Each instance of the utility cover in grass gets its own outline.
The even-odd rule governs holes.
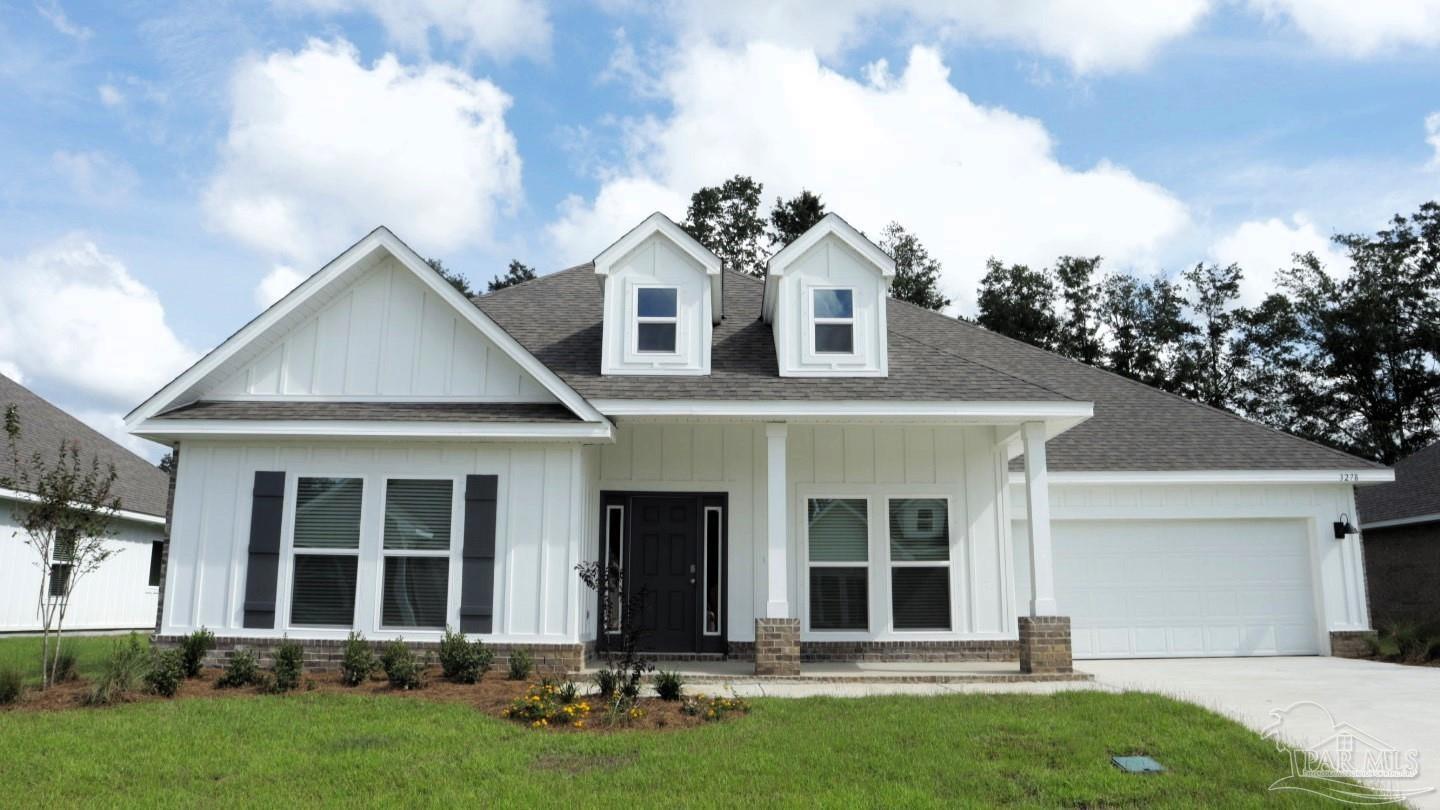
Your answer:
[[[1163,766],[1151,757],[1145,756],[1118,756],[1112,758],[1112,762],[1124,771],[1130,773],[1159,773],[1165,770]]]

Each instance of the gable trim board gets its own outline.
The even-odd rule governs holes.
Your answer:
[[[127,415],[125,425],[133,430],[146,421],[171,408],[194,401],[194,393],[202,383],[292,315],[301,311],[312,298],[356,268],[368,268],[381,250],[396,258],[435,294],[448,303],[464,318],[584,421],[605,423],[606,419],[550,369],[541,363],[502,328],[426,265],[416,253],[385,227],[381,226],[342,253]]]
[[[1440,513],[1434,513],[1410,517],[1362,523],[1358,523],[1361,529],[1380,529],[1436,522],[1440,522]]]
[[[411,438],[456,439],[488,438],[542,440],[589,440],[606,441],[613,438],[613,426],[608,420],[603,423],[584,422],[570,423],[520,423],[512,422],[478,423],[455,422],[451,423],[407,421],[234,420],[170,419],[160,418],[148,419],[130,431],[135,435],[158,440],[175,440],[188,438],[238,436],[275,437],[294,436],[348,438]]]

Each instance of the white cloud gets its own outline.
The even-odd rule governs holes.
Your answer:
[[[118,405],[131,406],[156,390],[195,360],[195,353],[180,341],[166,322],[164,309],[155,293],[135,279],[118,259],[101,252],[94,242],[80,235],[70,235],[14,260],[0,259],[0,362],[19,369],[26,378],[59,383],[83,393]]]
[[[1339,278],[1349,269],[1348,258],[1303,214],[1297,213],[1287,222],[1277,218],[1244,222],[1217,241],[1211,250],[1212,259],[1221,264],[1238,264],[1244,272],[1241,287],[1241,303],[1247,305],[1257,304],[1275,289],[1276,271],[1292,266],[1295,253],[1314,253],[1330,275]]]
[[[975,103],[949,83],[947,69],[934,49],[914,48],[902,73],[869,70],[884,81],[866,84],[822,67],[812,53],[757,43],[738,53],[711,47],[687,49],[664,81],[665,94],[673,107],[671,118],[637,123],[630,132],[624,165],[614,166],[593,201],[569,199],[547,231],[562,261],[580,261],[594,256],[654,209],[681,218],[690,192],[739,172],[766,183],[764,202],[808,188],[821,193],[828,207],[873,236],[893,218],[917,234],[945,264],[945,286],[956,303],[968,306],[988,256],[1043,264],[1066,252],[1101,253],[1114,265],[1144,263],[1189,221],[1185,206],[1167,191],[1105,161],[1085,170],[1064,166],[1055,157],[1051,137],[1039,121]]]
[[[1145,65],[1159,47],[1191,31],[1211,7],[1211,0],[974,0],[963,2],[937,2],[930,0],[735,0],[719,3],[708,0],[673,0],[664,7],[683,33],[734,45],[760,40],[817,51],[823,57],[833,57],[859,44],[877,27],[895,23],[913,28],[912,41],[996,41],[1063,60],[1079,73],[1095,73],[1136,68]]]
[[[93,429],[120,445],[153,463],[158,463],[169,449],[154,442],[134,436],[125,427],[123,414],[117,411],[65,408],[66,411]]]
[[[1440,112],[1435,112],[1426,117],[1425,122],[1425,126],[1427,134],[1426,140],[1435,151],[1435,154],[1430,165],[1440,168]]]
[[[278,265],[260,281],[254,292],[256,303],[262,308],[268,308],[287,294],[307,278],[306,274],[286,265]]]
[[[60,150],[52,154],[52,166],[59,175],[66,180],[73,192],[87,202],[110,205],[123,201],[138,184],[139,178],[134,169],[122,160],[112,158],[99,151],[71,152]]]
[[[1304,35],[1327,50],[1352,57],[1361,57],[1406,46],[1440,46],[1440,3],[1435,0],[1388,0],[1368,3],[1355,0],[1249,0],[1250,7],[1272,20],[1287,20]]]
[[[490,82],[445,65],[405,66],[388,53],[368,68],[359,63],[357,50],[348,43],[311,40],[301,52],[281,52],[242,64],[232,83],[230,123],[219,169],[203,196],[210,220],[222,230],[275,258],[307,267],[334,254],[381,223],[428,250],[446,251],[489,240],[499,206],[513,204],[520,196],[521,159],[504,117],[511,98]]]
[[[83,42],[93,36],[93,31],[86,27],[74,23],[70,20],[57,0],[41,0],[35,4],[36,11],[48,21],[60,33]]]
[[[0,375],[4,375],[17,383],[24,384],[25,380],[25,376],[18,366],[12,362],[0,360]]]
[[[414,53],[427,54],[432,33],[444,42],[462,44],[468,51],[502,59],[524,56],[539,59],[548,57],[552,31],[546,4],[537,0],[289,0],[288,4],[298,5],[323,14],[365,12],[374,15],[381,23],[389,37],[404,49]]]
[[[99,97],[103,105],[110,108],[118,107],[123,105],[125,101],[125,97],[122,91],[113,84],[106,83],[100,85],[97,89]]]

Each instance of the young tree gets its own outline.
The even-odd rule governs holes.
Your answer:
[[[471,287],[467,277],[455,271],[449,269],[444,265],[442,260],[429,258],[425,262],[458,291],[468,299],[475,294]]]
[[[523,282],[535,279],[537,276],[534,269],[522,263],[518,260],[512,259],[509,264],[506,273],[502,276],[495,276],[488,284],[487,292],[493,292],[510,287]]]
[[[896,271],[891,288],[891,296],[898,300],[906,301],[928,309],[939,311],[950,304],[950,300],[943,296],[939,288],[941,265],[928,251],[915,235],[907,231],[897,222],[892,221],[882,232],[879,247],[895,259]]]
[[[771,230],[770,237],[770,246],[772,251],[782,249],[800,236],[824,217],[826,212],[824,204],[819,195],[803,189],[800,194],[788,200],[777,197],[769,216]]]
[[[1104,349],[1099,332],[1100,286],[1093,278],[1101,262],[1101,257],[1062,256],[1055,262],[1054,275],[1059,286],[1063,309],[1059,324],[1056,350],[1073,359],[1092,365],[1098,364],[1102,358]]]
[[[1193,329],[1183,337],[1181,345],[1180,376],[1187,396],[1215,407],[1231,408],[1237,389],[1233,357],[1231,351],[1237,324],[1237,308],[1242,270],[1235,264],[1224,267],[1200,263],[1184,272],[1183,278],[1189,292],[1189,306],[1193,316]]]
[[[722,260],[724,267],[757,276],[764,276],[764,256],[760,240],[765,235],[766,223],[758,214],[763,186],[749,177],[737,175],[718,186],[703,187],[692,195],[683,228],[693,237]]]
[[[987,272],[982,279],[978,299],[979,314],[976,322],[993,331],[1048,349],[1055,346],[1058,324],[1053,308],[1055,284],[1046,272],[1033,270],[1025,265],[1016,264],[1007,266],[994,257],[987,261]]]
[[[113,535],[112,523],[121,508],[120,499],[111,492],[117,476],[113,465],[102,469],[97,456],[87,464],[82,463],[78,444],[62,439],[53,462],[38,451],[27,458],[18,450],[22,428],[18,407],[12,403],[5,410],[4,423],[12,464],[12,473],[0,476],[0,487],[27,493],[31,497],[15,501],[13,513],[24,543],[34,551],[40,575],[38,605],[42,628],[42,686],[52,686],[61,650],[64,618],[78,583],[118,552],[104,542]]]

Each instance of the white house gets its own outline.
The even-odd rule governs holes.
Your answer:
[[[326,646],[356,628],[370,638],[433,642],[451,624],[503,648],[518,644],[575,667],[600,633],[595,602],[573,571],[584,560],[618,561],[632,591],[645,588],[645,645],[658,652],[756,657],[759,671],[793,672],[801,661],[873,658],[1019,660],[1026,671],[1065,670],[1075,657],[1340,654],[1369,626],[1359,536],[1334,528],[1354,518],[1353,485],[1391,480],[1391,471],[887,297],[894,262],[835,214],[770,259],[764,280],[732,272],[667,218],[656,213],[584,265],[467,301],[386,228],[371,232],[130,414],[130,430],[180,450],[161,636],[207,626],[233,644],[290,636]]]
[[[153,629],[156,625],[169,477],[157,467],[111,441],[11,379],[0,374],[0,413],[15,404],[22,428],[18,447],[22,461],[38,451],[54,464],[62,441],[78,444],[83,464],[95,457],[104,465],[114,464],[118,475],[112,491],[121,500],[121,511],[112,524],[113,536],[102,542],[117,552],[76,584],[64,621],[65,630]],[[42,603],[63,589],[70,567],[60,558],[44,564],[33,548],[25,543],[26,536],[15,513],[18,504],[33,497],[28,492],[0,489],[0,634],[40,631]],[[0,433],[0,475],[13,474],[13,462],[5,437]]]

